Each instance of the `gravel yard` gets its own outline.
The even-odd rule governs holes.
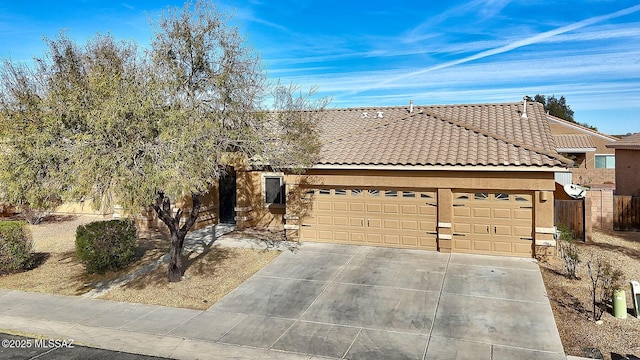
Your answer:
[[[592,349],[598,349],[606,359],[626,359],[630,355],[640,358],[640,320],[631,315],[633,306],[630,291],[629,280],[640,280],[640,233],[636,232],[594,232],[593,243],[577,243],[581,262],[578,266],[578,280],[570,280],[565,276],[562,259],[555,257],[548,257],[540,261],[543,278],[548,292],[556,321],[565,351],[569,355],[582,356],[587,357]],[[612,316],[610,311],[603,313],[602,324],[596,324],[591,318],[592,309],[590,281],[586,265],[589,260],[598,255],[608,259],[613,266],[623,271],[622,283],[626,291],[627,305],[629,312],[627,319],[618,319]]]
[[[168,252],[168,242],[160,232],[142,232],[138,234],[138,260],[124,269],[99,275],[87,275],[75,254],[75,232],[78,225],[104,219],[100,216],[82,215],[57,215],[49,218],[38,226],[28,225],[34,241],[34,249],[38,261],[34,268],[25,272],[0,276],[0,288],[39,292],[62,295],[82,295],[92,290],[96,284],[118,278],[155,261]],[[230,249],[214,247],[201,254],[191,254],[188,260],[184,280],[178,283],[168,283],[166,265],[162,265],[155,270],[137,279],[122,287],[111,290],[101,297],[105,299],[199,309],[206,309],[276,257],[281,252],[244,249]]]

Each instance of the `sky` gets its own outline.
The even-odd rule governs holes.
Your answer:
[[[537,94],[564,96],[574,112],[577,121],[589,124],[608,134],[640,133],[640,5],[637,0],[586,0],[582,1],[546,0],[511,1],[505,0],[430,1],[286,0],[224,0],[215,2],[222,11],[233,12],[232,26],[237,26],[247,42],[261,57],[270,79],[299,85],[303,89],[317,87],[319,96],[332,96],[331,107],[407,106],[412,99],[418,105],[476,103],[515,102]],[[143,46],[149,45],[152,34],[150,23],[169,6],[181,6],[184,1],[162,0],[110,0],[27,1],[0,0],[0,58],[23,61],[42,55],[45,49],[43,37],[54,38],[62,30],[78,42],[85,41],[97,32],[109,33],[119,39],[134,40]]]

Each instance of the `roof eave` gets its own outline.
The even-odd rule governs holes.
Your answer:
[[[475,166],[471,165],[465,166],[457,165],[386,165],[364,164],[316,164],[310,169],[333,170],[394,170],[417,171],[470,171],[493,172],[549,172],[566,171],[567,168],[563,166],[550,166],[500,165],[477,165]]]

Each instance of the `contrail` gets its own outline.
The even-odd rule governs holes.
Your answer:
[[[608,20],[634,13],[640,10],[640,5],[637,5],[608,14],[589,18],[578,22],[545,32],[496,48],[483,51],[473,55],[460,59],[447,62],[424,69],[391,78],[380,83],[375,87],[379,88],[387,84],[403,79],[446,68],[476,60],[510,51],[522,47],[538,43],[555,36]],[[367,90],[358,90],[355,94],[360,93]]]

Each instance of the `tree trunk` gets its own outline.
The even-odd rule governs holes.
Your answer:
[[[185,238],[188,232],[195,223],[199,213],[201,205],[200,194],[191,193],[192,203],[191,211],[183,226],[180,228],[180,223],[183,213],[183,209],[178,209],[175,215],[172,217],[171,200],[167,197],[165,197],[163,193],[159,193],[155,204],[152,206],[158,216],[168,228],[170,233],[170,241],[168,273],[169,282],[180,282],[184,273],[182,258],[182,251]]]

